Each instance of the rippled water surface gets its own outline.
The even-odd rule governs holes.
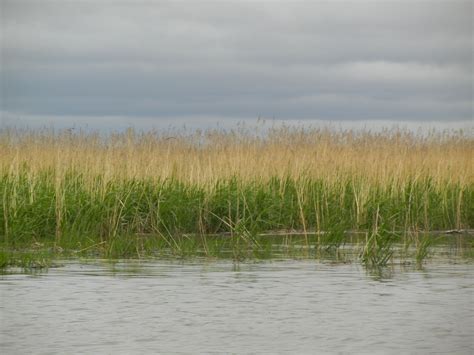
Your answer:
[[[394,268],[371,274],[357,263],[340,264],[303,260],[287,260],[234,264],[230,261],[198,261],[189,262],[166,261],[156,262],[123,262],[114,264],[98,261],[86,262],[66,262],[64,266],[34,275],[20,274],[2,275],[0,283],[1,349],[4,354],[134,353],[259,352],[304,353],[343,351],[352,352],[474,353],[473,263],[431,262],[423,270]]]

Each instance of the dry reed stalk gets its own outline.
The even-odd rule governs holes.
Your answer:
[[[271,131],[267,136],[261,137],[245,132],[182,132],[173,137],[155,133],[137,133],[131,130],[121,134],[113,134],[105,138],[95,134],[63,132],[0,130],[0,171],[14,175],[26,165],[32,175],[52,169],[59,178],[67,171],[75,171],[94,182],[97,175],[103,176],[102,185],[113,179],[161,179],[173,178],[186,183],[211,186],[218,180],[236,177],[241,181],[264,180],[274,177],[285,178],[322,178],[330,184],[336,184],[348,176],[370,184],[394,184],[402,189],[407,181],[429,177],[436,186],[446,181],[458,182],[462,185],[473,183],[474,170],[473,166],[474,140],[467,134],[434,133],[424,137],[403,131],[389,131],[377,134],[366,132],[318,130],[279,129]]]

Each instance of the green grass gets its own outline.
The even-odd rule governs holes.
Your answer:
[[[32,269],[44,269],[53,266],[53,253],[44,250],[30,251],[22,251],[4,250],[0,250],[0,270],[13,267],[20,268],[27,270]]]
[[[324,231],[312,237],[304,236],[298,242],[307,255],[335,252],[345,244],[344,230],[366,231],[369,235],[361,255],[362,262],[367,265],[382,266],[388,263],[392,254],[392,246],[394,232],[442,230],[474,227],[474,185],[446,182],[434,184],[431,179],[408,179],[403,183],[388,182],[382,185],[348,177],[329,182],[323,179],[305,178],[272,178],[267,180],[241,181],[237,178],[223,179],[204,185],[185,183],[174,179],[156,180],[147,179],[109,180],[106,184],[103,176],[98,176],[91,182],[78,172],[70,171],[59,181],[52,170],[33,175],[25,168],[16,174],[4,173],[0,178],[0,243],[4,250],[22,250],[35,244],[48,246],[72,255],[94,254],[111,258],[157,256],[168,254],[183,257],[195,255],[232,257],[237,260],[267,255],[273,247],[267,238],[256,238],[259,233],[274,230],[300,230],[308,232]],[[420,264],[427,256],[430,244],[428,238],[416,242],[418,251],[415,257]],[[20,258],[4,251],[0,266],[29,264]],[[229,233],[228,237],[208,237],[217,233]],[[367,192],[362,203],[359,193],[362,189]]]

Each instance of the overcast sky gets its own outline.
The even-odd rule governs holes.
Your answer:
[[[1,6],[1,112],[3,125],[25,122],[34,125],[53,123],[61,125],[86,124],[98,127],[114,128],[123,124],[136,125],[142,128],[183,122],[196,126],[217,122],[225,123],[258,118],[307,122],[318,120],[338,122],[429,122],[443,125],[472,123],[473,103],[473,6],[471,1],[402,1],[145,1],[44,1],[0,0]]]

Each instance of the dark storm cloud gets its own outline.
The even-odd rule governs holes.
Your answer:
[[[369,119],[428,121],[470,120],[472,116],[472,3],[456,1],[305,1],[253,2],[249,1],[179,2],[153,1],[131,2],[102,1],[1,1],[1,108],[3,112],[74,117],[74,115],[89,116],[153,117],[157,120],[173,117],[191,117],[254,118],[258,116],[292,119],[364,120]]]

